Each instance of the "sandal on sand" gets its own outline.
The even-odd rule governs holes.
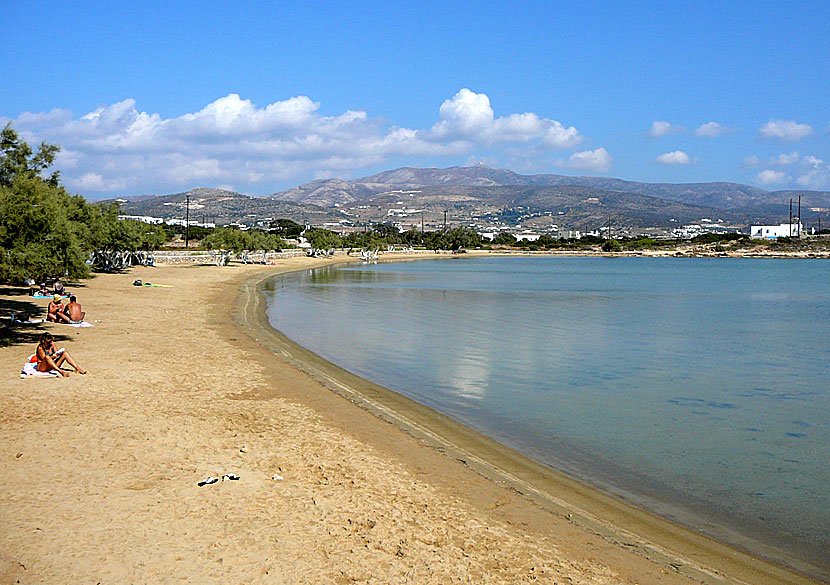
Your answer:
[[[229,480],[239,480],[240,478],[241,477],[233,473],[230,474],[222,475],[222,479],[223,483],[226,479]]]
[[[209,485],[215,483],[219,481],[219,479],[211,476],[209,476],[209,477],[202,481],[197,484],[200,488],[201,487],[205,485]]]

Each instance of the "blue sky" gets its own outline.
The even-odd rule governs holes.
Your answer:
[[[498,3],[476,2],[292,3],[145,2],[138,9],[125,3],[7,2],[0,4],[4,71],[0,79],[0,124],[9,122],[29,140],[57,143],[64,148],[57,165],[69,190],[91,197],[177,192],[196,186],[222,186],[258,196],[322,177],[356,178],[398,166],[452,166],[480,162],[525,173],[604,175],[649,182],[733,181],[762,187],[830,190],[830,3],[733,2],[720,6],[703,3]]]

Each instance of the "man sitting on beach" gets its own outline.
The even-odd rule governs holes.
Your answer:
[[[49,304],[48,307],[47,321],[55,322],[70,323],[70,318],[64,313],[65,309],[62,304],[62,300],[60,294],[54,294],[53,299]]]
[[[75,295],[70,295],[70,301],[66,306],[64,310],[64,314],[69,320],[69,324],[79,324],[83,322],[86,313],[82,309],[80,303],[77,302]]]

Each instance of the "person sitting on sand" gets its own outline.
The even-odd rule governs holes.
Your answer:
[[[70,295],[70,301],[66,306],[64,310],[64,314],[69,320],[69,324],[79,324],[83,322],[86,313],[82,309],[80,303],[77,302],[75,295]]]
[[[69,323],[70,321],[69,317],[64,313],[65,309],[62,304],[62,300],[60,294],[55,294],[52,301],[49,304],[47,310],[47,321],[56,322]]]
[[[85,374],[88,372],[80,368],[70,354],[63,348],[58,349],[55,344],[53,336],[47,332],[41,336],[36,351],[37,363],[36,370],[41,372],[56,371],[63,377],[69,376],[60,367],[64,362],[68,362],[79,374]]]

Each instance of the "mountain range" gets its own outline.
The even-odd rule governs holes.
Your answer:
[[[191,218],[225,223],[236,222],[249,224],[284,217],[316,225],[361,225],[382,221],[397,221],[411,228],[421,221],[433,226],[440,224],[446,211],[451,223],[475,224],[482,227],[519,224],[543,228],[554,224],[562,228],[591,229],[613,216],[615,224],[636,227],[664,227],[711,218],[738,225],[787,221],[790,200],[801,196],[805,222],[820,209],[830,209],[830,193],[814,191],[770,191],[742,184],[721,182],[676,184],[668,183],[644,183],[604,177],[578,177],[549,174],[522,175],[509,170],[478,165],[467,167],[433,168],[405,167],[350,181],[339,179],[318,180],[264,197],[254,197],[226,190],[198,188],[170,195],[129,197],[122,201],[122,209],[128,214],[183,218],[189,197]]]

